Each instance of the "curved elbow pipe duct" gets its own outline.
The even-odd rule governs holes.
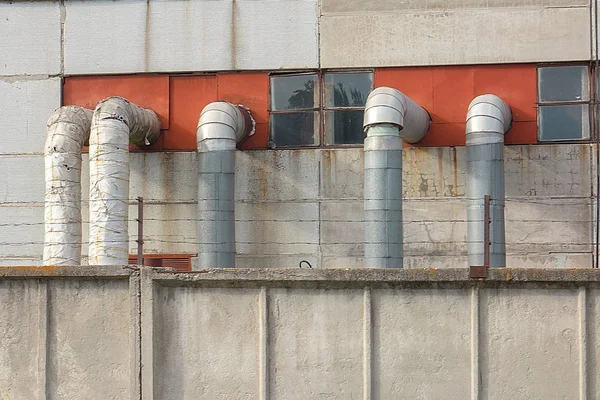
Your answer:
[[[504,134],[510,129],[512,122],[512,114],[509,106],[498,96],[491,94],[485,94],[475,98],[469,105],[466,120],[466,164],[467,228],[468,266],[483,266],[485,249],[484,236],[486,222],[484,218],[485,213],[484,196],[490,196],[490,234],[489,267],[506,267],[505,249],[504,210],[505,199],[504,184]]]
[[[363,127],[368,136],[364,142],[364,193],[365,239],[364,248],[365,268],[403,268],[402,193],[402,140],[413,143],[420,141],[427,133],[430,123],[430,118],[428,112],[395,88],[381,87],[373,90],[368,97],[366,102]]]
[[[199,174],[198,201],[198,264],[200,268],[220,268],[235,267],[235,219],[234,215],[235,155],[236,144],[254,133],[255,123],[248,109],[225,102],[219,101],[208,104],[203,110],[200,116],[197,129],[198,168]]]
[[[45,229],[43,259],[43,265],[50,265],[76,266],[80,264],[82,235],[81,220],[81,148],[89,139],[92,111],[87,109],[74,106],[65,106],[56,110],[47,123],[47,136],[45,144]]]
[[[158,140],[160,133],[160,121],[153,111],[141,108],[120,97],[110,97],[98,103],[92,118],[89,153],[90,171],[90,190],[89,265],[126,265],[128,261],[129,155],[129,143],[143,147],[153,144]]]

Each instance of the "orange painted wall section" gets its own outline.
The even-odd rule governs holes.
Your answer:
[[[213,75],[194,75],[190,76],[172,76],[170,80],[170,112],[171,118],[170,129],[163,133],[165,144],[165,150],[185,150],[192,151],[197,149],[196,136],[196,131],[197,125],[201,111],[206,105],[218,99],[216,77]]]
[[[65,78],[63,90],[63,105],[76,105],[94,110],[98,101],[111,96],[121,96],[142,107],[152,109],[159,117],[161,121],[161,129],[169,129],[169,75],[132,75],[128,76],[106,76],[72,77]]]
[[[184,75],[145,75],[121,76],[67,77],[64,84],[63,103],[83,106],[93,109],[99,100],[114,95],[122,96],[141,106],[153,109],[160,117],[163,130],[160,141],[150,150],[187,151],[196,151],[196,128],[201,110],[210,102],[223,100],[249,107],[257,124],[255,134],[240,145],[240,149],[265,149],[268,141],[269,123],[269,72],[226,72],[214,74]],[[536,65],[509,65],[384,68],[374,69],[374,86],[394,86],[424,107],[432,117],[432,125],[427,136],[414,146],[460,146],[465,144],[465,119],[468,105],[476,95],[491,93],[498,95],[509,104],[513,112],[513,126],[504,139],[507,144],[531,144],[537,142]]]
[[[537,97],[536,76],[536,65],[522,65],[459,66],[443,67],[387,68],[376,69],[374,75],[374,86],[394,86],[426,109],[432,117],[432,125],[426,137],[414,146],[457,146],[465,144],[465,119],[468,105],[477,95],[489,93],[498,95],[509,104],[513,113],[513,128],[506,134],[505,144],[528,144],[537,142],[537,119],[536,101]]]

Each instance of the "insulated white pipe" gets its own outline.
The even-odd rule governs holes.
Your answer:
[[[364,207],[365,229],[364,260],[366,268],[403,268],[402,189],[402,139],[411,143],[417,142],[425,136],[429,128],[430,118],[426,110],[421,107],[396,89],[385,87],[381,87],[373,90],[369,95],[366,103],[363,126],[367,134],[364,144]]]
[[[45,144],[45,196],[44,201],[45,229],[43,257],[43,265],[75,266],[80,265],[82,236],[81,219],[81,148],[89,139],[92,111],[75,106],[65,106],[56,110],[47,123],[47,136]]]
[[[235,175],[235,154],[236,144],[254,133],[255,123],[248,109],[225,102],[220,101],[208,104],[203,110],[199,119],[197,131],[198,165],[199,180],[198,193],[198,265],[199,269],[208,268],[222,268],[235,267],[235,220],[234,211],[235,199],[234,195]]]
[[[467,215],[467,246],[469,266],[484,266],[485,247],[489,245],[489,267],[506,267],[505,245],[504,210],[505,199],[504,176],[504,134],[510,129],[512,122],[512,114],[509,106],[498,96],[491,94],[485,94],[475,98],[469,105],[466,120],[466,179]],[[490,208],[490,239],[491,245],[484,243],[485,221],[485,213],[484,198],[487,194],[491,197]]]
[[[110,97],[98,103],[92,118],[89,153],[90,173],[90,190],[89,265],[127,265],[128,259],[129,154],[129,143],[143,147],[155,143],[160,136],[160,121],[153,111],[141,108],[120,97]]]

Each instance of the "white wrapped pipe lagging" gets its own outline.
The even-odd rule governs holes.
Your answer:
[[[89,154],[90,172],[89,208],[90,214],[89,239],[90,243],[88,252],[90,265],[125,265],[128,261],[129,246],[128,223],[129,189],[129,143],[143,147],[153,144],[158,140],[160,133],[160,122],[155,112],[140,107],[121,97],[111,97],[99,102],[92,117]]]
[[[81,210],[81,148],[88,141],[92,114],[91,110],[74,106],[65,106],[56,110],[47,122],[47,134],[44,153],[45,167],[45,187],[44,208],[45,226],[43,257],[43,265],[75,266],[79,265],[81,261],[82,231]]]

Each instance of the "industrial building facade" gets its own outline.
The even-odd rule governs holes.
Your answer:
[[[418,399],[599,399],[600,293],[598,263],[599,117],[598,0],[43,0],[0,2],[0,398],[15,399]],[[366,101],[380,87],[397,89],[431,120],[426,135],[415,143],[400,144],[385,163],[399,185],[388,185],[396,208],[388,212],[402,227],[403,268],[366,268],[367,204],[373,186],[364,185],[369,152],[363,127]],[[487,93],[507,104],[493,160],[503,173],[506,268],[490,269],[486,280],[469,276],[467,190],[477,168],[468,169],[467,113],[472,101]],[[127,178],[115,173],[127,193],[118,208],[128,227],[119,237],[132,265],[138,249],[138,197],[143,197],[143,249],[147,265],[188,270],[99,264],[96,214],[98,189],[98,126],[144,125],[103,111],[111,106],[151,120],[152,132],[135,138],[142,148],[115,145],[128,168]],[[223,221],[206,219],[219,186],[206,184],[218,173],[235,188],[235,198],[217,212],[234,225],[235,243],[229,254],[236,268],[205,269],[203,227]],[[59,218],[52,207],[67,200],[46,187],[56,168],[74,195],[67,209],[81,218],[74,232],[77,259],[67,266],[52,265],[52,250],[44,243]],[[201,112],[229,111],[248,136],[222,156],[209,158]],[[54,150],[45,139],[79,130],[73,120],[64,121],[61,110],[73,110],[91,131],[89,143],[74,143],[77,162],[45,163]]]

